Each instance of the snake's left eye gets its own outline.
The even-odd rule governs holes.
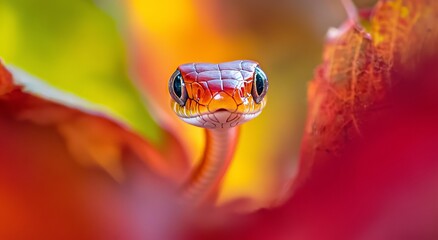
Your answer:
[[[184,106],[187,100],[187,91],[184,83],[183,78],[179,70],[176,70],[172,75],[169,81],[169,91],[171,96],[179,105]]]
[[[257,66],[254,74],[253,81],[252,94],[253,98],[256,103],[260,103],[266,94],[268,89],[268,82],[266,74]]]

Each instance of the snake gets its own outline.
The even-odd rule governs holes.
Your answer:
[[[171,107],[178,117],[185,122],[205,129],[206,141],[202,158],[199,164],[190,174],[186,182],[182,184],[181,193],[183,198],[193,203],[201,204],[212,198],[217,192],[232,160],[238,143],[240,125],[258,116],[266,105],[266,96],[268,88],[268,78],[257,62],[249,60],[239,60],[215,64],[211,63],[190,63],[180,65],[171,76],[168,84],[168,88],[171,98]]]

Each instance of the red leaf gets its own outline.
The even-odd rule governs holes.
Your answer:
[[[437,32],[434,25],[438,19],[436,12],[438,8],[436,2],[425,0],[421,1],[396,0],[392,1],[380,1],[375,8],[371,17],[371,32],[367,33],[358,23],[349,21],[340,28],[329,32],[329,38],[324,51],[323,62],[317,69],[314,80],[309,84],[309,113],[302,145],[301,164],[299,174],[295,182],[296,186],[306,179],[313,166],[328,159],[335,158],[343,153],[347,143],[363,135],[362,125],[364,124],[363,115],[372,113],[386,107],[377,103],[398,84],[391,72],[418,67],[418,62],[436,49]]]
[[[172,187],[186,175],[187,167],[183,159],[176,157],[169,162],[167,156],[177,156],[178,152],[168,153],[162,152],[120,123],[111,119],[97,108],[69,94],[60,92],[47,86],[16,69],[11,68],[12,74],[0,63],[0,239],[86,239],[107,238],[116,234],[123,238],[142,233],[141,229],[132,225],[141,209],[168,209],[173,201]],[[159,203],[148,203],[150,196],[160,200],[164,195],[168,196]],[[136,197],[139,188],[146,196]],[[148,223],[147,214],[140,217]],[[135,202],[136,198],[142,199],[142,203]],[[136,206],[136,211],[128,208]]]
[[[233,217],[239,224],[218,228],[199,229],[195,238],[202,239],[416,239],[438,239],[438,230],[436,226],[438,193],[436,186],[438,179],[438,154],[436,146],[438,139],[438,71],[436,64],[438,60],[438,27],[438,7],[434,1],[379,1],[372,17],[372,29],[380,29],[376,24],[389,25],[401,31],[381,31],[382,38],[376,40],[375,33],[368,34],[358,24],[349,22],[343,25],[328,41],[322,63],[317,70],[309,88],[309,115],[302,147],[301,167],[290,197],[283,205],[273,209],[263,210],[246,217]],[[402,20],[401,11],[409,11],[408,15],[417,17]],[[414,44],[413,39],[420,44]]]

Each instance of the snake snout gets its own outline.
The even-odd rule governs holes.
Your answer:
[[[234,112],[236,111],[238,106],[237,105],[235,101],[231,96],[224,92],[219,92],[213,97],[211,101],[208,105],[208,109],[210,113],[213,113],[219,111],[223,111]]]

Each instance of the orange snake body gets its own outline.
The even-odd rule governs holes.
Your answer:
[[[210,197],[219,186],[224,175],[233,157],[236,148],[238,137],[238,125],[250,120],[259,115],[266,104],[265,96],[268,88],[267,78],[256,62],[247,60],[232,61],[218,64],[200,63],[181,64],[169,80],[169,91],[172,98],[171,105],[176,114],[185,122],[206,129],[206,145],[202,161],[183,187],[182,192],[184,198],[194,203],[200,204]]]

